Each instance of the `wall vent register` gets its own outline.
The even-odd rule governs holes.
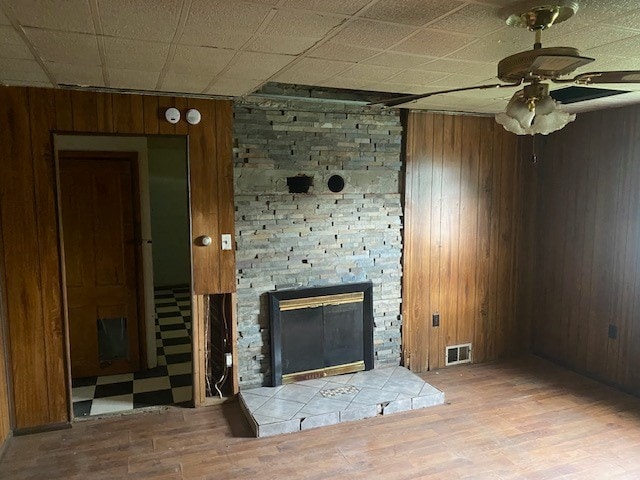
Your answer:
[[[447,366],[467,363],[471,363],[472,357],[472,350],[471,343],[466,343],[468,344],[463,344],[451,346],[446,346],[445,361],[445,365]]]

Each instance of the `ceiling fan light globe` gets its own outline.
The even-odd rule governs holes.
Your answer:
[[[576,116],[575,114],[571,114],[555,109],[552,113],[545,115],[537,115],[531,129],[531,134],[538,134],[547,135],[563,128],[569,123],[575,120]]]
[[[523,135],[527,134],[525,128],[519,123],[517,119],[511,117],[505,113],[500,113],[495,116],[496,122],[502,125],[504,128],[506,130],[517,135]]]
[[[546,96],[536,102],[536,115],[546,115],[550,114],[556,110],[557,102],[550,96]]]

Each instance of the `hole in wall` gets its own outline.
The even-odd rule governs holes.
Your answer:
[[[344,189],[345,183],[345,182],[343,177],[339,175],[333,175],[329,178],[328,183],[328,187],[332,193],[338,193],[340,192]]]
[[[308,193],[309,189],[313,184],[313,177],[305,175],[299,175],[292,177],[287,177],[287,185],[290,193]]]

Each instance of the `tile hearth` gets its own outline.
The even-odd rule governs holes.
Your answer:
[[[256,436],[263,437],[303,430],[345,422],[444,404],[444,393],[427,383],[404,367],[386,367],[373,370],[304,381],[276,387],[261,387],[242,391],[239,396],[241,406]]]

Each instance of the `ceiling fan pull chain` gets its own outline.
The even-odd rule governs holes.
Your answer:
[[[536,139],[537,135],[533,133],[532,138],[532,153],[531,160],[532,164],[536,165],[538,158],[537,159],[536,147]]]

